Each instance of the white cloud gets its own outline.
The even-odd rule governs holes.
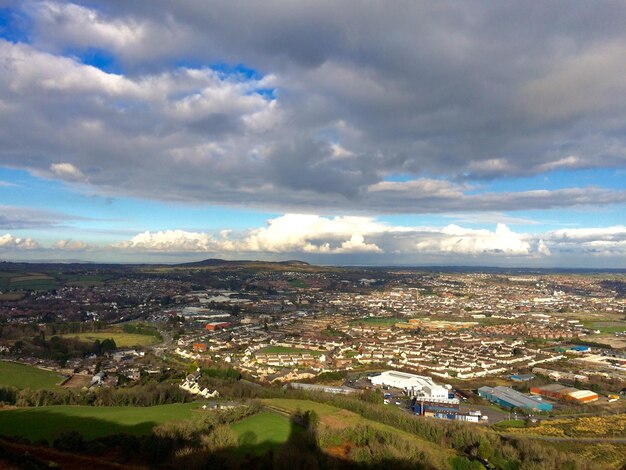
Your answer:
[[[565,241],[569,240],[590,241],[598,240],[617,241],[626,239],[626,226],[622,225],[617,225],[604,228],[567,228],[549,232],[550,238],[556,241]]]
[[[36,249],[40,247],[39,244],[34,241],[30,238],[23,238],[15,237],[7,233],[7,234],[0,236],[0,249],[8,250],[15,249],[19,250],[24,249],[30,250],[31,249]]]
[[[366,243],[363,233],[368,234],[380,233],[389,229],[369,218],[359,217],[346,217],[326,218],[313,215],[288,214],[268,221],[267,227],[253,229],[243,234],[234,234],[229,230],[221,230],[219,238],[207,233],[172,230],[156,232],[145,232],[137,235],[130,240],[115,245],[116,248],[152,251],[179,252],[248,253],[350,253],[381,252],[380,248],[371,243]]]
[[[34,2],[29,0],[28,5],[29,14],[38,21],[39,27],[47,27],[55,30],[55,42],[64,41],[74,44],[84,44],[87,37],[91,46],[103,48],[111,48],[118,50],[134,47],[146,38],[147,23],[130,20],[111,20],[94,10],[76,4],[47,1]]]
[[[53,246],[54,249],[62,250],[75,251],[82,251],[91,248],[89,244],[83,241],[77,240],[68,239],[66,240],[60,240],[56,242]]]
[[[50,165],[50,172],[58,178],[67,181],[85,181],[85,175],[77,168],[73,164],[69,163],[54,163]]]
[[[563,251],[573,251],[577,253],[595,256],[626,256],[626,226],[620,225],[602,228],[572,228],[564,229],[548,232],[543,236],[549,242],[553,252],[556,249]]]
[[[498,224],[495,231],[469,229],[454,225],[450,225],[442,229],[439,236],[417,242],[417,251],[453,253],[474,255],[489,254],[520,255],[529,255],[531,251],[531,246],[529,242],[523,239],[522,235],[513,232],[505,224]]]
[[[237,231],[226,229],[215,232],[168,230],[140,233],[129,239],[113,245],[91,245],[79,239],[64,239],[46,247],[29,238],[20,238],[7,234],[0,236],[0,248],[6,256],[14,252],[13,258],[29,256],[26,252],[53,259],[58,253],[72,251],[85,259],[117,260],[131,258],[136,261],[187,259],[192,255],[255,259],[281,259],[294,257],[315,262],[330,263],[347,260],[351,263],[374,264],[482,264],[526,266],[623,267],[626,260],[626,226],[566,229],[538,233],[516,232],[504,224],[497,224],[494,230],[469,228],[454,224],[441,227],[391,225],[370,217],[339,216],[332,217],[298,214],[287,214],[267,221],[266,226]]]
[[[512,232],[506,225],[498,224],[496,231],[467,229],[453,224],[442,228],[390,226],[368,217],[340,217],[328,218],[315,215],[287,214],[268,221],[267,226],[238,234],[228,231],[223,231],[220,238],[215,238],[212,234],[177,230],[158,232],[144,232],[125,242],[116,245],[117,248],[173,252],[193,251],[219,253],[306,253],[310,254],[403,253],[439,253],[444,254],[457,253],[471,255],[487,254],[514,256],[530,255],[533,251],[530,243],[525,239],[525,235]],[[543,254],[548,254],[543,249],[534,251]]]
[[[390,228],[368,217],[341,217],[327,218],[314,215],[288,214],[268,221],[268,226],[254,230],[242,239],[238,246],[248,251],[287,252],[293,251],[322,252],[328,253],[376,251],[380,249],[372,244],[365,243],[364,236],[388,232]]]
[[[141,233],[129,240],[115,245],[116,250],[181,253],[196,252],[240,256],[248,254],[319,254],[323,255],[368,254],[380,255],[381,259],[393,255],[417,256],[423,254],[439,256],[443,260],[455,256],[463,256],[472,259],[485,256],[495,259],[501,258],[536,259],[575,253],[599,256],[614,254],[626,257],[626,226],[600,228],[566,229],[541,233],[515,232],[503,223],[498,223],[494,230],[468,228],[453,224],[442,227],[408,226],[395,226],[381,222],[374,218],[348,216],[328,217],[300,214],[287,214],[267,221],[267,226],[242,231],[222,230],[218,234],[177,230]]]
[[[540,239],[537,246],[537,252],[541,254],[542,255],[547,256],[551,255],[551,252],[549,248],[546,244],[543,239]]]
[[[180,230],[165,230],[167,231],[151,232],[147,231],[139,234],[127,241],[114,245],[117,248],[136,250],[157,251],[188,252],[193,252],[197,251],[202,252],[214,251],[217,247],[211,235],[205,233],[191,232]]]

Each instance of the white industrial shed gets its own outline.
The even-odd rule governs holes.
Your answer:
[[[431,378],[397,371],[386,371],[377,376],[369,377],[372,385],[387,386],[404,390],[411,396],[440,401],[448,401],[448,388],[435,384]]]

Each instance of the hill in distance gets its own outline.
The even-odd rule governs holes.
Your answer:
[[[309,263],[297,260],[290,260],[274,262],[265,261],[243,260],[227,260],[212,258],[199,261],[177,264],[176,267],[205,267],[228,266],[260,265],[299,266],[310,266]]]

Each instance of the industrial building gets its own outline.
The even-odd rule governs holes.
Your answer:
[[[530,410],[548,411],[552,411],[552,405],[548,403],[543,402],[539,399],[525,395],[508,387],[500,386],[493,387],[483,386],[478,389],[479,396],[499,405],[506,408],[518,408]]]
[[[529,381],[535,379],[536,376],[533,374],[511,374],[511,380],[520,382],[524,382]]]
[[[433,401],[446,402],[458,402],[450,388],[435,384],[431,378],[397,371],[386,371],[378,375],[369,378],[373,385],[392,387],[403,390],[410,396]]]
[[[535,387],[530,387],[530,393],[534,395],[539,395],[558,400],[562,400],[580,403],[586,403],[598,400],[598,394],[588,390],[579,390],[575,388],[564,386],[560,384],[552,384]]]
[[[205,328],[206,330],[211,331],[216,331],[221,330],[230,326],[231,326],[231,323],[227,322],[208,322],[210,323],[206,323]]]
[[[321,392],[333,394],[353,394],[362,393],[362,390],[360,390],[343,386],[336,386],[322,385],[293,382],[289,384],[291,388],[304,390],[308,391]]]
[[[571,393],[564,399],[567,401],[571,401],[582,404],[591,402],[599,400],[599,395],[593,391],[587,390],[578,390]]]
[[[441,419],[466,421],[471,422],[478,422],[483,420],[481,412],[479,411],[461,412],[459,403],[452,403],[430,402],[419,400],[413,397],[410,409],[416,414],[423,416]]]

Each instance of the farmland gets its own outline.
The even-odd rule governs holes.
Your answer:
[[[104,436],[121,433],[140,435],[149,433],[154,426],[167,422],[190,419],[194,416],[194,410],[199,408],[199,403],[161,405],[149,407],[132,407],[50,406],[4,410],[0,411],[0,435],[24,437],[33,441],[44,439],[51,441],[62,432],[72,430],[77,431],[83,435],[85,439],[93,439]]]
[[[59,374],[27,365],[3,361],[0,361],[0,386],[11,386],[22,389],[27,388],[34,390],[43,389],[48,389],[57,386],[64,378]]]
[[[113,339],[115,341],[117,348],[122,348],[138,346],[148,346],[158,342],[157,338],[153,336],[138,334],[127,333],[116,330],[107,330],[103,331],[80,333],[61,335],[62,337],[69,338],[75,338],[83,342],[87,342],[91,343],[97,340]]]
[[[111,276],[95,274],[60,274],[54,271],[48,272],[0,272],[0,291],[19,291],[24,290],[43,291],[56,289],[64,285],[71,286],[85,287],[92,286],[103,286],[107,280],[111,279]]]
[[[9,290],[9,291],[30,290],[50,290],[58,288],[59,284],[55,278],[45,273],[33,272],[22,273],[2,272],[0,274],[0,291]]]
[[[241,453],[247,453],[252,451],[256,454],[261,454],[278,447],[286,442],[290,435],[292,425],[287,417],[275,413],[267,412],[262,412],[244,419],[231,425],[231,428],[237,436],[239,444],[239,449]]]

